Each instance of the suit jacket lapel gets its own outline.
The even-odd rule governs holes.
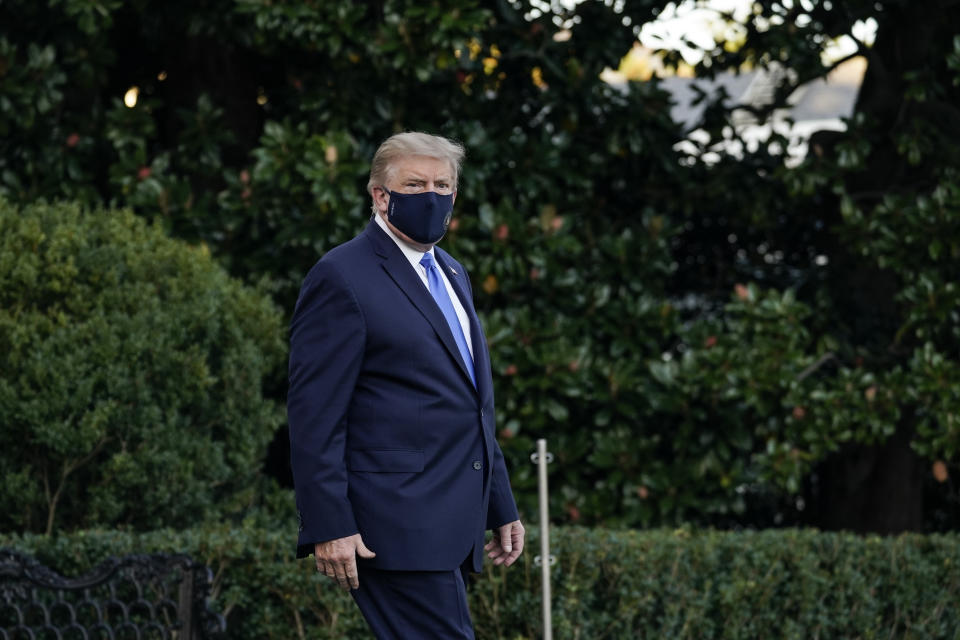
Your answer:
[[[438,263],[444,271],[468,316],[471,332],[471,340],[473,349],[474,371],[477,382],[477,391],[481,398],[485,398],[492,382],[490,365],[487,346],[475,310],[472,299],[467,292],[466,274],[459,270],[455,270],[441,251],[434,251]]]
[[[382,258],[381,266],[427,320],[460,369],[468,384],[472,385],[469,375],[446,319],[430,293],[407,259],[389,236],[372,220],[365,231],[372,244],[376,253]]]

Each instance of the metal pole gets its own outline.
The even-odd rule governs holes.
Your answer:
[[[539,484],[539,509],[540,529],[542,584],[543,640],[552,640],[551,586],[550,577],[550,560],[548,490],[547,468],[548,456],[545,439],[537,439],[537,457]]]

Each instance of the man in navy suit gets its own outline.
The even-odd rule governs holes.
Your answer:
[[[317,568],[350,592],[377,638],[473,638],[462,571],[480,571],[484,549],[496,565],[512,565],[523,549],[524,529],[519,520],[501,450],[496,442],[491,367],[485,339],[474,308],[470,281],[463,266],[436,246],[449,225],[464,148],[442,137],[408,131],[386,139],[373,158],[368,185],[374,216],[362,234],[328,252],[305,277],[291,323],[288,409],[292,465],[300,523],[298,558],[314,553]],[[493,530],[492,540],[484,546],[485,530]]]

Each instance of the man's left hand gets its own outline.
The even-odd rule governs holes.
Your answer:
[[[518,520],[502,526],[494,530],[492,539],[483,547],[488,553],[488,557],[492,559],[495,565],[502,565],[511,566],[523,551],[525,530],[520,521]]]

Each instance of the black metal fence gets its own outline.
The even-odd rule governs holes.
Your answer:
[[[154,554],[110,558],[87,574],[76,578],[63,577],[31,557],[14,550],[0,548],[0,640],[213,640],[225,632],[225,619],[207,606],[213,576],[209,569],[184,555]]]

